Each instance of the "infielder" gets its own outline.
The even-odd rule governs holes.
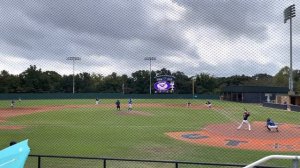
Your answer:
[[[211,108],[212,107],[212,103],[209,101],[207,101],[206,104],[208,108]]]
[[[12,100],[10,105],[12,109],[13,108],[15,107],[15,100]]]
[[[189,101],[188,100],[187,105],[188,108],[191,107],[191,102]]]
[[[250,117],[250,111],[249,113],[246,109],[245,112],[243,114],[243,120],[239,127],[236,129],[240,129],[243,125],[245,122],[248,126],[249,132],[251,130],[251,126],[248,120],[249,115]]]

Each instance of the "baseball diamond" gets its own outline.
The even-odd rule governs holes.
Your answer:
[[[19,141],[27,137],[33,154],[41,154],[75,156],[103,156],[115,158],[137,158],[141,159],[148,158],[159,160],[182,160],[208,162],[233,163],[242,163],[254,161],[272,152],[295,153],[300,151],[300,126],[297,125],[299,113],[262,107],[258,104],[245,104],[211,99],[213,106],[209,108],[206,104],[207,100],[193,99],[134,99],[133,109],[129,112],[127,105],[128,99],[119,99],[122,105],[119,112],[115,107],[116,99],[101,99],[101,103],[95,105],[95,99],[82,99],[74,100],[70,99],[50,100],[24,100],[17,102],[15,108],[10,108],[10,101],[0,101],[0,132],[2,139],[0,146],[5,147],[10,140]],[[251,125],[251,132],[245,126],[238,130],[244,108],[252,112],[249,121]],[[269,131],[265,126],[265,121],[269,117],[280,123],[279,132]],[[225,155],[221,158],[214,158],[215,154]],[[240,161],[235,161],[235,157],[244,158]],[[190,106],[185,105],[188,101],[192,102]],[[29,168],[32,163],[28,162]],[[85,145],[81,146],[84,141]]]

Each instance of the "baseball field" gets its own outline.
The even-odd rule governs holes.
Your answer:
[[[53,155],[99,157],[135,159],[173,160],[180,161],[223,163],[247,164],[269,155],[280,154],[297,155],[300,151],[300,128],[299,121],[300,113],[262,107],[258,104],[249,104],[224,101],[212,100],[213,108],[208,108],[205,103],[207,100],[190,99],[191,107],[187,107],[188,100],[180,99],[133,99],[133,111],[127,111],[127,99],[121,99],[121,110],[117,111],[115,105],[115,99],[101,99],[100,104],[96,105],[94,99],[49,100],[27,100],[17,101],[15,108],[10,108],[10,100],[0,100],[0,148],[2,149],[8,146],[10,141],[18,141],[29,139],[29,145],[31,149],[30,155]],[[47,159],[42,167],[99,167],[99,162],[58,159]],[[147,164],[124,162],[110,162],[107,166],[116,167],[171,167],[174,165],[160,164]],[[251,113],[249,120],[253,128],[250,132],[245,124],[240,131],[236,129],[242,121],[245,108]],[[279,124],[279,132],[269,132],[264,125],[265,120],[269,117]],[[291,161],[275,161],[269,164],[288,167],[291,165]],[[27,161],[26,167],[36,167],[36,160],[30,157]],[[181,166],[185,167],[198,167],[196,166]]]

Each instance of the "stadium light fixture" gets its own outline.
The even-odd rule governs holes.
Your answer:
[[[144,60],[149,60],[150,64],[150,66],[149,77],[150,75],[149,79],[150,77],[149,89],[149,93],[151,96],[151,83],[152,85],[151,78],[151,61],[157,60],[156,59],[156,57],[145,57]]]
[[[72,60],[73,62],[73,95],[75,92],[75,74],[74,69],[75,61],[80,60],[82,59],[79,57],[67,57],[67,60]]]
[[[290,62],[289,79],[289,94],[294,94],[293,83],[293,76],[292,59],[292,18],[296,16],[295,11],[295,4],[292,5],[288,7],[284,10],[284,23],[286,23],[288,19],[289,21],[290,19]]]

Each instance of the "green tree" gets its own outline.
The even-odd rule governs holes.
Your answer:
[[[300,70],[293,70],[293,74],[294,84],[294,91],[295,91],[299,92],[300,90]]]
[[[214,93],[217,86],[217,81],[215,77],[210,75],[206,73],[201,73],[201,74],[196,76],[196,86],[195,93]]]
[[[122,84],[122,89],[124,89],[124,93],[127,94],[134,93],[134,83],[133,78],[126,76],[128,75],[123,75],[121,76]]]
[[[225,82],[227,86],[234,85],[238,85],[236,86],[241,85],[245,85],[245,83],[247,83],[250,79],[251,81],[251,77],[243,75],[233,75],[235,76],[231,76],[227,78],[226,78]]]
[[[167,68],[162,68],[161,70],[157,70],[156,73],[157,76],[164,75],[171,75],[171,71],[166,69]]]
[[[50,82],[46,80],[48,79],[44,77],[42,72],[41,69],[36,69],[38,68],[34,65],[30,65],[30,67],[20,74],[20,77],[21,85],[23,88],[24,92],[43,92],[45,88],[46,90],[47,88],[47,84]]]
[[[62,91],[66,93],[72,93],[73,91],[73,75],[64,75],[62,76],[61,85]]]
[[[188,94],[192,93],[192,79],[191,79],[186,75],[182,72],[178,71],[174,73],[172,73],[172,76],[176,77],[175,78],[175,93],[184,94]]]
[[[122,81],[121,77],[116,74],[118,73],[113,72],[112,74],[105,77],[104,76],[103,82],[104,80],[103,89],[105,90],[103,90],[104,92],[115,93],[121,93],[122,91]]]
[[[93,84],[93,80],[90,74],[86,72],[82,72],[84,73],[81,73],[77,75],[76,74],[77,80],[77,88],[78,92],[86,93],[87,92],[93,92],[97,89],[95,89]]]
[[[62,80],[62,76],[61,75],[54,71],[45,71],[44,73],[43,71],[42,79],[48,82],[44,87],[47,87],[45,88],[44,89],[48,88],[47,89],[47,91],[52,92],[58,92],[62,91],[62,87],[61,84]]]
[[[149,75],[149,71],[142,70],[138,70],[140,71],[137,71],[133,73],[132,74],[133,81],[134,83],[133,85],[134,91],[132,92],[137,93],[141,93],[146,94],[144,93],[149,93],[149,81],[150,83]],[[152,71],[151,75],[152,79],[153,80],[154,80],[155,74],[156,73]]]
[[[286,66],[284,67],[274,76],[274,80],[275,86],[286,87],[290,86],[289,85],[289,67]]]
[[[8,71],[3,70],[2,72],[1,70],[0,77],[0,93],[7,93],[18,92],[20,89],[20,81],[18,76],[12,75],[8,73]]]
[[[274,86],[274,80],[273,76],[269,75],[264,73],[265,74],[256,74],[253,76],[247,81],[245,81],[245,85],[254,86]]]
[[[104,81],[104,76],[101,74],[96,74],[94,73],[91,75],[93,88],[95,88],[95,91],[98,92],[103,91],[102,89],[104,84],[103,79]]]

